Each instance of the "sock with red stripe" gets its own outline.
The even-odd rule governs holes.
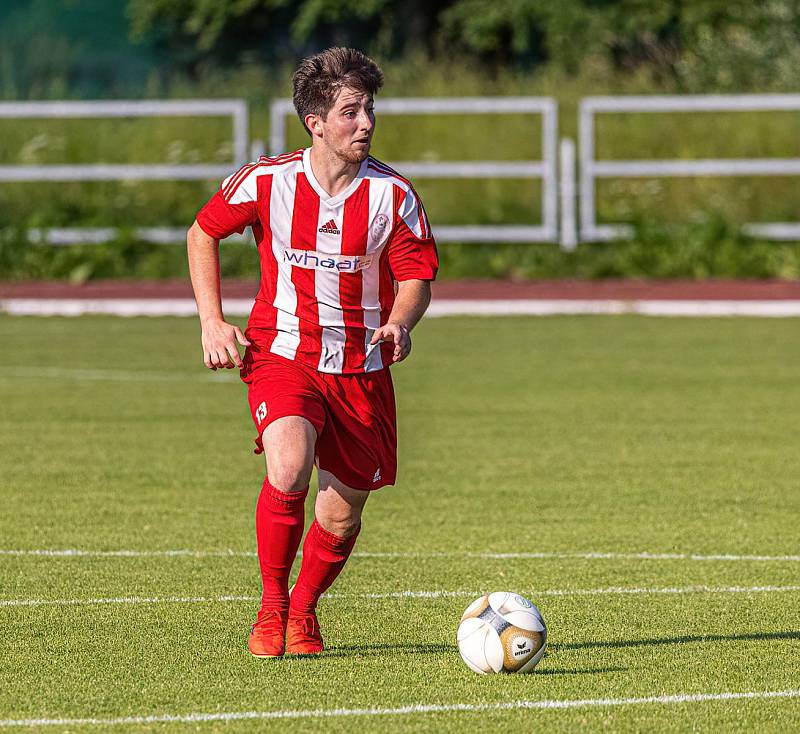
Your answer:
[[[291,595],[290,608],[290,615],[299,615],[313,613],[320,597],[332,584],[343,568],[354,547],[360,528],[350,537],[343,538],[326,531],[315,518],[304,540],[302,563],[300,573]]]
[[[271,610],[280,612],[285,615],[288,609],[288,582],[290,571],[302,537],[304,526],[304,504],[308,489],[291,493],[285,493],[275,488],[266,477],[256,507],[256,529],[258,556],[262,580],[262,611]]]

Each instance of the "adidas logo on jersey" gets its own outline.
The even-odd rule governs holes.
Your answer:
[[[336,224],[334,220],[331,219],[317,230],[322,233],[333,234],[340,235],[340,230],[338,229]]]

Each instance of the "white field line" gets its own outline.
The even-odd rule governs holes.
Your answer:
[[[134,558],[145,557],[193,557],[198,558],[221,557],[257,557],[256,552],[248,551],[221,550],[217,551],[197,551],[180,549],[168,550],[111,550],[107,551],[97,550],[71,549],[0,549],[0,556],[29,556],[74,558],[89,557],[130,557]]]
[[[698,594],[779,593],[800,592],[800,585],[774,586],[727,586],[717,587],[702,585],[681,587],[614,587],[585,589],[524,590],[520,591],[530,598],[615,595],[675,595]],[[258,601],[261,597],[224,595],[208,597],[195,596],[187,597],[172,596],[156,597],[120,597],[77,599],[0,599],[0,607],[82,606],[102,605],[222,603],[227,602]],[[476,598],[485,592],[458,590],[454,591],[440,590],[427,591],[406,590],[393,592],[345,593],[323,594],[324,599],[410,599]]]
[[[218,603],[252,601],[257,601],[259,597],[247,596],[224,595],[213,597],[203,597],[199,596],[185,597],[172,596],[162,597],[118,597],[83,599],[62,599],[58,600],[40,599],[0,599],[0,607],[30,607],[53,606],[83,606],[106,605],[173,604]]]
[[[356,552],[351,555],[358,558],[393,559],[466,558],[485,559],[527,559],[630,560],[682,560],[704,562],[800,562],[800,555],[756,555],[635,552],[629,553],[592,551],[582,552],[487,552],[473,551],[435,552]],[[135,550],[131,549],[111,550],[69,549],[0,549],[0,556],[32,556],[73,558],[88,557],[192,557],[196,558],[225,557],[257,557],[255,551],[170,549],[164,550]]]
[[[376,707],[347,709],[285,710],[173,714],[160,714],[112,718],[10,719],[0,720],[0,727],[83,726],[104,726],[143,725],[159,723],[196,723],[224,721],[279,719],[297,719],[384,716],[401,716],[457,712],[482,712],[520,710],[556,710],[643,705],[653,704],[666,705],[730,701],[791,699],[800,697],[800,690],[790,690],[681,694],[628,698],[523,700],[493,703],[416,704],[389,708]]]
[[[141,382],[241,382],[238,370],[231,370],[199,372],[131,371],[110,369],[27,367],[1,367],[0,372],[0,379],[11,378],[55,379],[85,381]]]
[[[493,316],[531,315],[634,314],[658,316],[691,316],[696,317],[725,316],[792,317],[800,316],[800,300],[664,300],[534,299],[435,299],[429,308],[428,317],[464,315]],[[86,314],[99,314],[123,316],[197,316],[194,299],[56,299],[8,298],[0,300],[0,311],[13,315],[42,316],[78,316]],[[253,301],[248,299],[227,299],[224,303],[224,313],[236,317],[246,317],[250,312]]]

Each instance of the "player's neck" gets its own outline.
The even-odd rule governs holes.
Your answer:
[[[326,148],[312,145],[310,152],[310,159],[313,176],[324,191],[332,197],[336,196],[347,188],[357,176],[361,166],[360,162],[351,163],[344,161]]]

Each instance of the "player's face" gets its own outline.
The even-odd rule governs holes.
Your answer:
[[[348,163],[361,163],[368,156],[375,125],[374,102],[370,95],[345,87],[340,92],[332,108],[328,113],[325,120],[319,119],[323,141],[337,157]]]

